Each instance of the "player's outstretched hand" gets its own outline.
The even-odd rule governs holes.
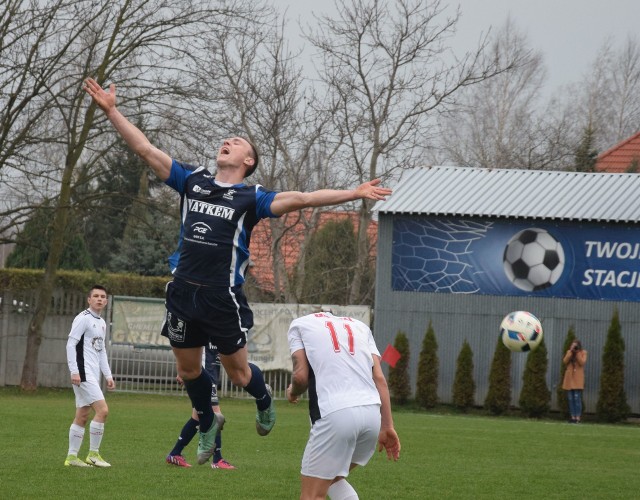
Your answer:
[[[385,200],[387,196],[392,194],[392,189],[386,188],[379,186],[381,179],[374,179],[364,183],[359,186],[355,189],[358,198],[364,199],[364,198],[376,200]]]
[[[378,443],[378,451],[380,452],[385,449],[389,460],[393,459],[395,461],[399,460],[401,446],[399,438],[395,430],[392,427],[391,429],[381,430],[379,434]]]
[[[92,98],[95,103],[106,113],[115,108],[116,100],[115,84],[111,84],[107,93],[93,78],[88,78],[84,80],[83,88]]]

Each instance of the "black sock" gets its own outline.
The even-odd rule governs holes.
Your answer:
[[[262,372],[256,365],[249,363],[252,373],[252,377],[248,384],[243,388],[256,399],[256,403],[258,410],[262,411],[267,409],[271,403],[271,398],[268,393],[266,387]]]
[[[185,424],[181,431],[180,435],[174,447],[170,453],[170,455],[182,455],[182,451],[190,442],[193,438],[197,432],[197,429],[199,422],[191,417]]]
[[[215,463],[222,459],[221,450],[222,446],[221,443],[221,433],[219,430],[218,432],[215,439],[215,448],[213,458],[213,462]]]
[[[212,424],[214,415],[211,406],[211,395],[212,385],[211,378],[201,370],[200,376],[194,380],[184,381],[185,388],[194,407],[198,415],[199,419],[200,431],[204,432],[208,431]]]

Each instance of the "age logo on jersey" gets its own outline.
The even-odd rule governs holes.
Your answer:
[[[193,238],[197,240],[205,240],[205,236],[212,228],[208,225],[203,222],[198,222],[191,225],[191,227],[193,234]]]
[[[100,352],[104,349],[104,339],[101,337],[96,337],[91,340],[92,347],[93,347],[95,351]]]
[[[558,281],[564,268],[565,256],[562,245],[548,231],[538,228],[528,228],[517,233],[512,237],[505,248],[503,255],[503,264],[506,275],[513,284],[520,289],[528,292],[541,290],[549,287]]]

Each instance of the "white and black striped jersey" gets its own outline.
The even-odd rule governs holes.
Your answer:
[[[66,348],[68,365],[71,374],[79,373],[82,382],[91,381],[99,383],[101,372],[107,379],[112,377],[111,371],[108,362],[105,343],[106,333],[106,322],[100,315],[88,308],[77,315],[73,321]]]
[[[380,355],[369,327],[360,321],[347,317],[338,317],[326,312],[308,314],[296,319],[291,323],[288,333],[288,341],[291,354],[303,348],[310,365],[308,392],[310,417],[312,422],[334,411],[349,407],[374,404],[381,404],[380,396],[373,379],[373,355]]]
[[[165,183],[177,191],[181,196],[181,225],[178,248],[169,258],[170,268],[175,277],[194,283],[223,288],[240,285],[244,282],[244,274],[249,262],[249,248],[251,233],[254,227],[262,218],[276,217],[269,208],[277,192],[268,190],[259,185],[249,186],[244,184],[230,185],[216,183],[213,175],[203,167],[196,167],[173,160],[170,175]]]

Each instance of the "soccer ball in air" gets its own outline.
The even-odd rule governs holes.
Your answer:
[[[529,228],[515,234],[508,243],[503,253],[503,264],[505,272],[510,281],[517,287],[528,292],[541,290],[551,286],[560,278],[564,267],[565,257],[562,246],[547,230],[536,228]]]
[[[523,352],[535,350],[542,340],[543,334],[541,323],[533,314],[525,311],[516,311],[507,315],[502,321],[500,327],[500,336],[503,343],[509,350],[516,352]]]

